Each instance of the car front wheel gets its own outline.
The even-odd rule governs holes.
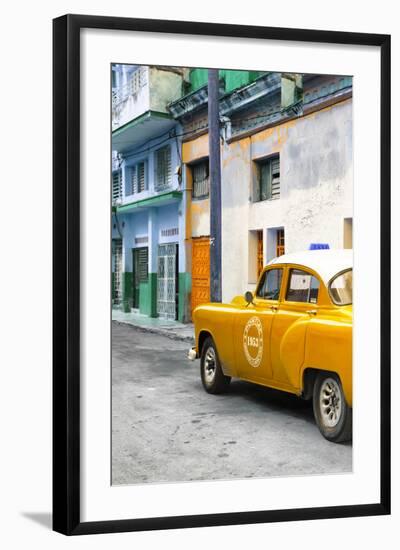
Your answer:
[[[321,433],[327,440],[337,443],[350,440],[352,436],[352,409],[347,404],[344,395],[341,382],[339,378],[335,373],[321,372],[317,376],[314,386],[313,397],[313,409],[316,422]]]
[[[200,367],[201,378],[204,389],[209,393],[214,394],[223,393],[227,388],[231,379],[229,376],[225,376],[222,370],[213,338],[208,336],[203,345],[201,354]]]

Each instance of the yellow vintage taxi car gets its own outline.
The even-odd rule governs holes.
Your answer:
[[[230,304],[210,303],[198,306],[194,311],[195,346],[189,354],[190,359],[200,358],[201,380],[206,391],[215,394],[225,391],[233,377],[295,394],[307,400],[312,399],[315,419],[321,433],[328,441],[341,442],[351,439],[352,429],[352,250],[312,250],[280,256],[271,261],[261,273],[255,292],[246,292],[244,296],[236,296]]]

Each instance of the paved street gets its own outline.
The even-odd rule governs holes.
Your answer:
[[[293,396],[233,379],[228,394],[213,396],[203,390],[199,374],[199,361],[191,362],[187,360],[188,343],[138,329],[131,326],[113,323],[112,402],[112,484],[128,484],[148,482],[203,480],[347,472],[352,469],[352,449],[350,444],[332,444],[323,439],[314,422],[311,405]]]

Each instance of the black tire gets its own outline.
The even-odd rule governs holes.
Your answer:
[[[325,372],[321,371],[317,376],[314,384],[313,393],[313,406],[314,416],[318,427],[321,433],[327,440],[337,443],[348,441],[352,439],[352,408],[347,405],[340,379],[335,373]]]
[[[200,371],[202,383],[205,390],[211,394],[219,394],[226,391],[230,383],[231,377],[225,376],[222,370],[215,344],[211,336],[206,338],[202,348],[200,363]]]

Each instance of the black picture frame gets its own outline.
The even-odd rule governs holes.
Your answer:
[[[390,36],[386,35],[207,23],[79,15],[66,15],[53,20],[53,282],[53,514],[53,530],[70,535],[213,526],[381,515],[390,514],[390,214]],[[381,410],[380,474],[381,492],[379,503],[281,510],[228,513],[91,522],[81,522],[80,515],[80,177],[80,31],[85,28],[214,36],[370,46],[379,47],[381,52],[381,97],[380,101],[381,121],[381,167],[380,171],[381,259],[380,273],[381,277],[380,388]]]

